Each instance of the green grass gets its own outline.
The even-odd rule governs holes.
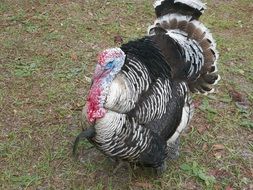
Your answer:
[[[207,175],[204,168],[199,166],[196,162],[191,163],[193,164],[182,164],[180,168],[184,171],[188,173],[190,175],[204,182],[206,186],[207,189],[213,189],[214,183],[216,182],[214,176]]]
[[[219,69],[222,79],[217,88],[217,93],[206,97],[195,95],[193,100],[199,104],[188,132],[181,139],[181,150],[179,159],[174,161],[168,161],[168,169],[161,178],[157,178],[150,169],[137,168],[132,171],[123,168],[119,170],[117,175],[111,175],[115,165],[104,156],[86,142],[81,143],[78,150],[79,156],[76,161],[72,156],[72,144],[75,137],[80,131],[80,109],[85,103],[85,99],[95,64],[97,53],[103,49],[114,46],[114,36],[118,35],[122,36],[125,42],[145,35],[147,26],[153,22],[154,12],[150,1],[138,0],[130,1],[88,1],[84,3],[66,0],[55,3],[40,0],[25,2],[12,0],[0,2],[0,69],[1,73],[0,82],[0,189],[157,189],[225,189],[229,187],[236,189],[250,189],[253,184],[253,144],[252,140],[253,116],[253,54],[252,37],[253,23],[251,16],[253,7],[251,0],[231,1],[207,1],[209,9],[205,13],[201,19],[212,31],[216,40],[220,54]],[[237,104],[231,96],[231,91],[239,92],[247,104],[243,107]]]

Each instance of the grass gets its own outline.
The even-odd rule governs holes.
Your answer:
[[[114,46],[114,36],[121,35],[125,42],[145,35],[147,26],[153,22],[154,13],[150,2],[142,0],[128,1],[87,1],[83,2],[63,0],[56,3],[52,3],[45,1],[30,1],[22,2],[13,0],[1,2],[0,7],[0,121],[0,179],[1,189],[216,189],[251,189],[253,184],[253,138],[252,134],[253,118],[253,56],[252,35],[253,23],[251,18],[253,7],[251,0],[231,1],[207,1],[209,9],[203,14],[202,21],[213,31],[220,53],[219,68],[222,79],[218,86],[217,93],[206,97],[195,95],[194,101],[198,106],[188,132],[181,139],[181,151],[180,158],[175,161],[168,161],[169,168],[161,178],[155,177],[149,169],[136,168],[132,171],[121,169],[117,175],[111,175],[115,165],[86,142],[79,146],[80,157],[76,161],[71,155],[72,144],[75,137],[80,131],[80,108],[84,104],[98,52],[105,48]],[[239,93],[239,99],[243,99],[243,106],[233,97],[233,93]]]

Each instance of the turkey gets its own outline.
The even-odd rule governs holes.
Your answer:
[[[154,4],[156,19],[153,25],[149,27],[147,36],[140,39],[123,44],[120,48],[107,49],[99,54],[98,59],[84,112],[90,127],[79,134],[74,143],[73,153],[75,153],[80,140],[86,139],[103,153],[111,158],[153,168],[159,173],[164,172],[167,158],[174,159],[178,157],[179,137],[191,120],[193,112],[190,93],[199,93],[206,94],[214,92],[214,86],[219,80],[216,64],[218,57],[215,41],[207,28],[198,20],[206,7],[200,0],[156,0]]]

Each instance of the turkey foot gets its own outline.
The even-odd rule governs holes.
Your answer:
[[[121,161],[116,161],[118,162],[114,170],[113,171],[113,175],[115,175],[120,168],[125,167],[130,171],[132,171],[130,164],[131,163],[126,162],[119,160]]]
[[[179,143],[180,141],[178,137],[174,142],[171,142],[167,144],[168,154],[168,158],[174,160],[178,158],[179,156]]]

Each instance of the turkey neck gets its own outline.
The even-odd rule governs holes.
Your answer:
[[[124,63],[124,59],[123,59],[118,62],[118,63],[113,69],[109,70],[104,70],[100,75],[93,78],[93,83],[90,90],[87,101],[87,112],[88,120],[92,123],[101,118],[106,114],[106,109],[104,108],[104,104],[105,104],[109,89],[114,79],[119,72]],[[99,66],[98,64],[97,69]]]

